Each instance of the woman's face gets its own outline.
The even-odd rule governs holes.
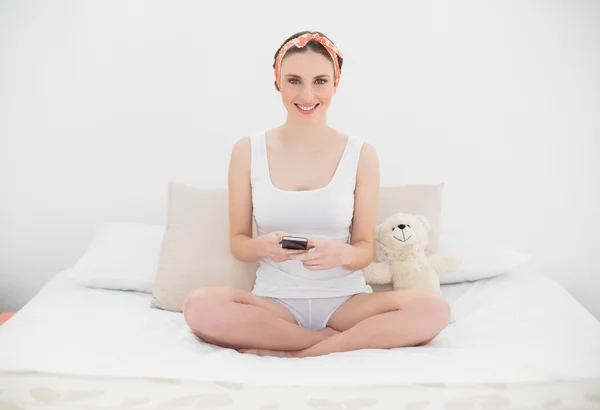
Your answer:
[[[290,118],[295,118],[302,121],[312,121],[324,120],[328,108],[334,92],[334,67],[331,59],[321,54],[310,51],[285,55],[281,65],[281,84],[280,88],[282,100]]]

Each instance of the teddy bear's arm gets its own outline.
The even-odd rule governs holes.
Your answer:
[[[455,272],[459,270],[460,266],[460,260],[458,256],[452,253],[446,253],[436,254],[429,257],[429,263],[438,274],[449,273]]]
[[[366,280],[367,284],[382,284],[380,285],[391,283],[391,275],[390,264],[386,262],[371,262],[368,266],[363,269],[363,273]]]

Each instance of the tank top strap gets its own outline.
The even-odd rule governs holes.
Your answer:
[[[349,136],[346,149],[341,162],[339,165],[340,169],[338,170],[339,174],[338,176],[339,180],[343,181],[344,185],[349,184],[353,187],[355,187],[358,166],[363,144],[363,140],[354,136]]]
[[[251,184],[255,185],[261,182],[267,181],[269,175],[265,136],[265,132],[259,132],[250,135],[251,155],[251,169],[250,174]]]

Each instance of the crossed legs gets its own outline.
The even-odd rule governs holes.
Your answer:
[[[306,357],[367,348],[392,348],[427,344],[449,324],[450,310],[446,301],[436,294],[416,291],[398,291],[366,293],[353,296],[336,310],[323,331],[314,331],[298,326],[294,317],[285,307],[276,301],[236,289],[224,287],[216,287],[196,290],[189,295],[183,306],[183,313],[187,324],[196,335],[209,343],[236,349],[242,352],[264,355]]]

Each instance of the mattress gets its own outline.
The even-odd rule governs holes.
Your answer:
[[[83,288],[71,280],[71,269],[59,273],[23,308],[0,328],[0,387],[0,402],[11,394],[13,403],[55,403],[65,398],[65,393],[57,393],[59,387],[79,400],[99,400],[100,393],[89,386],[105,386],[103,392],[113,392],[115,409],[129,399],[139,409],[152,402],[149,392],[166,400],[173,394],[183,394],[192,406],[207,398],[223,407],[249,401],[249,395],[269,406],[271,398],[281,408],[307,394],[318,402],[313,408],[345,408],[324,406],[337,400],[357,400],[357,408],[385,408],[385,396],[398,405],[400,399],[423,403],[433,399],[428,389],[438,389],[438,400],[476,401],[486,397],[529,400],[537,393],[540,399],[572,400],[581,408],[600,406],[600,323],[560,285],[531,267],[485,280],[442,286],[443,295],[450,303],[456,320],[427,346],[383,350],[369,349],[301,359],[291,358],[258,357],[203,343],[188,330],[182,314],[150,308],[151,294]],[[119,391],[131,396],[118,401]],[[194,400],[187,392],[195,392]],[[131,395],[140,388],[140,395]]]

